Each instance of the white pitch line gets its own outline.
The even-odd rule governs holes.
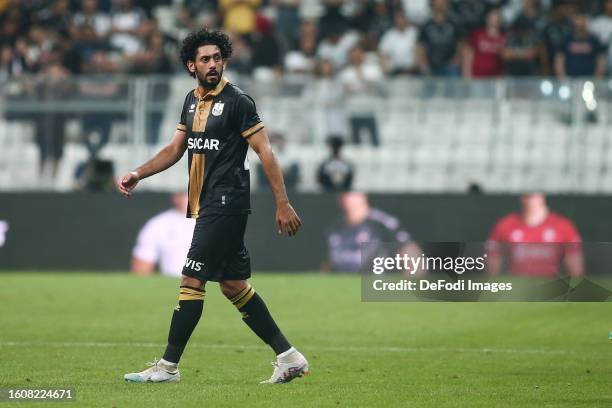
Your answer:
[[[434,347],[394,347],[386,346],[376,347],[354,346],[305,346],[300,349],[316,352],[327,352],[388,353],[443,353],[447,352],[487,354],[531,354],[554,355],[601,355],[610,356],[609,352],[569,350],[561,350],[530,348],[470,348],[460,347],[456,348]],[[76,347],[111,348],[116,347],[147,348],[164,348],[167,344],[155,343],[127,342],[40,342],[18,341],[0,341],[0,347],[52,347],[69,348]],[[241,350],[268,350],[268,346],[190,343],[189,348],[218,349]]]

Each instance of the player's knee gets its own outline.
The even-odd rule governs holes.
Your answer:
[[[205,285],[206,282],[195,278],[183,275],[182,274],[181,282],[180,286],[186,286],[195,288],[199,288],[203,289]]]
[[[246,280],[234,280],[232,281],[224,281],[220,282],[220,288],[224,296],[229,299],[232,299],[248,286]]]

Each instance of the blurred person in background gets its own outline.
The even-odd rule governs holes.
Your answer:
[[[556,74],[560,79],[564,79],[568,77],[593,77],[602,78],[606,72],[606,49],[598,39],[588,31],[589,16],[583,12],[577,12],[573,18],[573,27],[572,32],[558,50],[555,59],[555,70]]]
[[[320,43],[318,45],[316,54],[319,59],[329,61],[332,65],[335,71],[342,69],[347,64],[349,52],[359,42],[359,37],[355,32],[349,31],[345,31],[340,27],[330,27]]]
[[[379,50],[385,70],[389,75],[414,74],[418,71],[416,60],[416,47],[418,32],[413,25],[409,23],[403,11],[397,11],[394,15],[394,24],[393,28],[384,33],[379,45]]]
[[[575,11],[575,4],[570,0],[554,0],[549,15],[549,20],[542,34],[547,56],[547,64],[545,68],[545,74],[550,75],[555,75],[555,57],[572,32],[572,26],[571,17]]]
[[[459,1],[450,2],[449,18],[456,24],[463,38],[467,38],[476,30],[486,26],[486,16],[492,5],[487,0],[463,0]]]
[[[377,58],[373,60],[366,60],[366,55],[364,49],[359,45],[350,50],[350,64],[341,71],[338,76],[338,80],[342,85],[344,93],[347,99],[352,138],[353,143],[360,144],[362,131],[368,132],[373,146],[378,146],[380,142],[377,122],[372,101],[381,94],[384,75]]]
[[[284,66],[285,72],[293,78],[311,79],[315,75],[316,61],[315,55],[316,51],[316,34],[311,35],[305,35],[299,38],[299,45],[297,49],[287,52],[284,59]]]
[[[300,33],[296,29],[300,24],[299,8],[300,2],[299,0],[270,0],[270,4],[275,7],[277,15],[276,22],[277,28],[285,47],[291,47],[300,41]]]
[[[256,16],[256,30],[251,34],[252,52],[251,62],[253,66],[255,79],[260,78],[266,80],[282,77],[282,66],[281,43],[276,33],[273,22],[265,16]]]
[[[430,16],[430,8],[431,0],[399,0],[399,1],[408,20],[419,26],[423,24],[427,21]]]
[[[75,33],[74,30],[86,26],[92,27],[95,33],[95,37],[99,39],[105,39],[109,34],[111,27],[111,22],[110,15],[100,10],[98,6],[98,0],[82,0],[82,10],[75,14],[72,21],[73,28],[71,31],[74,37],[78,37],[78,33]]]
[[[463,77],[476,79],[498,77],[503,74],[503,67],[502,52],[505,42],[505,36],[502,32],[501,25],[501,14],[498,9],[491,9],[486,16],[486,23],[485,27],[474,30],[470,35],[463,48]]]
[[[603,46],[607,48],[607,70],[610,74],[612,67],[612,49],[611,45],[612,37],[612,0],[605,0],[603,4],[603,13],[592,19],[589,25],[590,32],[596,36]]]
[[[153,274],[157,269],[164,276],[180,277],[185,260],[185,255],[189,249],[195,224],[194,220],[186,217],[188,201],[188,195],[184,193],[174,193],[171,197],[173,207],[149,219],[139,232],[135,246],[132,252],[131,271],[136,274],[143,276]]]
[[[135,6],[134,0],[115,0],[115,6],[111,14],[111,19],[110,40],[113,47],[121,52],[122,56],[128,56],[140,52],[144,49],[145,31],[145,23],[148,19],[144,11],[140,8]]]
[[[317,171],[317,182],[324,192],[350,191],[352,187],[354,174],[354,167],[352,163],[342,157],[341,151],[344,143],[344,138],[340,135],[333,135],[328,138],[327,143],[330,150],[330,156],[321,163]]]
[[[304,88],[302,97],[304,106],[310,106],[310,119],[313,142],[320,144],[324,143],[326,137],[330,134],[345,134],[347,131],[347,119],[343,87],[341,83],[335,79],[333,64],[327,60],[318,60],[315,73],[317,78]]]
[[[510,273],[517,276],[540,277],[552,278],[559,274],[562,263],[570,277],[581,277],[584,273],[584,264],[580,242],[581,238],[575,226],[569,219],[551,211],[548,206],[544,194],[540,193],[529,193],[521,196],[521,212],[509,214],[496,223],[486,243],[487,257],[487,269],[488,273],[495,276],[500,274],[505,262]]]
[[[398,219],[378,209],[370,207],[367,196],[360,192],[346,192],[338,195],[338,202],[342,210],[342,217],[326,233],[326,239],[328,247],[328,258],[322,265],[322,272],[357,272],[372,259],[377,256],[392,256],[396,253],[417,257],[421,255],[422,251],[417,243],[412,240],[410,234],[402,228]],[[368,244],[362,248],[362,244]],[[362,249],[367,252],[362,253]]]
[[[59,168],[60,161],[63,155],[65,139],[65,125],[70,116],[67,112],[42,111],[32,115],[35,129],[35,139],[40,153],[39,172],[44,184],[47,179],[52,181],[56,178]],[[61,65],[58,54],[49,54],[40,75],[36,80],[33,91],[36,98],[42,100],[51,101],[54,105],[74,95],[74,84],[69,80],[70,72]]]
[[[418,39],[417,48],[417,61],[421,75],[426,75],[446,77],[455,77],[459,75],[460,71],[460,64],[461,34],[459,28],[454,22],[449,19],[449,8],[447,0],[432,0],[432,18],[427,21],[421,28]]]
[[[519,77],[526,76],[535,76],[543,73],[543,70],[546,65],[546,52],[539,35],[531,27],[530,22],[520,16],[513,24],[506,38],[505,44],[502,50],[502,57],[504,61],[504,70],[506,75]]]
[[[82,162],[78,164],[75,170],[75,190],[79,191],[96,192],[110,192],[115,190],[115,182],[114,165],[111,160],[100,159],[96,154],[91,154],[87,161]]]
[[[223,29],[226,31],[238,34],[242,36],[248,36],[256,29],[256,11],[261,4],[261,0],[218,0],[218,6],[223,16]]]

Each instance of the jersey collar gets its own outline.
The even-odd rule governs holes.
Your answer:
[[[202,94],[199,87],[196,87],[194,91],[195,96],[200,100],[205,99],[209,97],[213,97],[219,95],[229,81],[225,78],[222,78],[221,80],[215,88],[215,89],[209,92],[205,95],[202,95]]]

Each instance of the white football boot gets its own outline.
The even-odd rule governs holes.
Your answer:
[[[169,363],[163,360],[159,360],[155,359],[153,362],[147,363],[150,367],[138,373],[129,373],[124,375],[124,380],[127,382],[133,382],[142,383],[151,382],[155,383],[162,382],[178,382],[180,379],[180,374],[178,369],[178,365]]]
[[[262,384],[280,384],[287,383],[298,377],[301,377],[309,374],[309,365],[307,360],[300,352],[293,348],[290,349],[290,350],[278,356],[276,362],[272,362],[274,369],[272,376],[267,380],[260,382]]]

